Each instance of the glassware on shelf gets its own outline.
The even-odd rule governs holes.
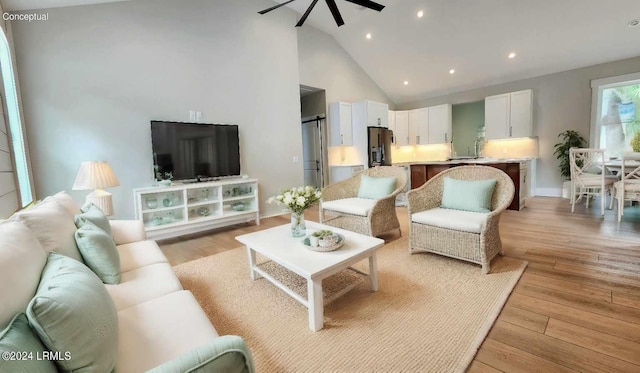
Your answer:
[[[160,216],[157,215],[152,217],[151,223],[154,225],[161,225],[163,222],[163,218]]]
[[[148,197],[145,199],[146,207],[149,209],[156,209],[158,206],[158,202],[156,197]]]
[[[208,200],[210,195],[210,191],[209,188],[204,188],[200,190],[201,198],[201,200],[205,200],[204,201]]]
[[[175,221],[175,217],[173,213],[174,212],[168,211],[162,219],[162,223],[164,224],[168,224],[173,222]]]
[[[197,214],[200,216],[206,216],[210,215],[210,210],[208,207],[204,206],[202,207],[201,207],[197,210]]]
[[[174,192],[167,194],[166,198],[163,199],[163,203],[164,207],[170,207],[174,205],[176,200],[176,196]]]

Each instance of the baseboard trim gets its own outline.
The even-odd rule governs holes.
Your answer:
[[[535,191],[534,195],[536,196],[555,197],[562,197],[562,188],[536,188]]]

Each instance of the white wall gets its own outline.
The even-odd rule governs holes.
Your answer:
[[[539,136],[539,149],[540,157],[537,161],[537,195],[547,195],[560,196],[562,181],[558,167],[558,162],[553,155],[553,145],[559,141],[558,134],[563,131],[569,129],[576,130],[588,139],[590,132],[591,98],[590,80],[630,73],[640,72],[640,57],[628,59],[547,75],[539,77],[467,91],[397,106],[399,110],[410,109],[446,103],[453,104],[476,101],[488,96],[508,92],[526,89],[532,89],[534,93],[533,118],[534,124],[534,135]]]
[[[392,109],[393,103],[377,85],[340,45],[333,37],[310,26],[305,26],[298,29],[298,49],[300,77],[301,84],[326,90],[327,105],[335,101],[356,102],[365,99],[390,104]]]
[[[122,184],[107,191],[113,192],[116,217],[133,218],[133,188],[149,185],[152,180],[152,157],[149,122],[153,119],[189,121],[189,110],[203,111],[203,122],[238,124],[240,129],[242,172],[259,179],[262,202],[283,188],[303,184],[302,164],[292,164],[293,155],[301,156],[301,139],[297,39],[294,12],[285,9],[262,16],[256,13],[266,5],[260,0],[140,0],[128,2],[50,9],[48,22],[12,22],[37,194],[39,198],[63,190],[70,190],[81,162],[87,160],[107,160]],[[262,215],[269,215],[280,212],[281,208],[261,203]],[[87,192],[72,192],[76,201],[82,202]]]

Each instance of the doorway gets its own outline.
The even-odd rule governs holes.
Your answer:
[[[326,116],[325,118],[326,104],[325,91],[321,89],[302,85],[300,87],[302,138],[302,142],[304,173],[304,184],[321,189],[325,186],[325,165],[326,153],[325,144]]]
[[[324,186],[323,175],[322,148],[322,134],[321,129],[324,123],[325,118],[319,116],[313,119],[302,120],[303,157],[304,171],[304,184],[316,187],[320,189]]]

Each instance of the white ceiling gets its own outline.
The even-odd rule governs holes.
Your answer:
[[[640,18],[640,0],[376,0],[387,7],[381,12],[366,9],[342,0],[336,0],[346,25],[337,27],[324,1],[319,1],[306,23],[331,34],[394,102],[400,104],[463,90],[527,78],[640,55],[640,26],[633,28],[626,26],[630,20]],[[6,10],[30,9],[107,2],[114,0],[1,0]],[[302,14],[313,0],[297,0],[287,6]],[[420,19],[416,16],[417,10],[425,10],[425,16]],[[516,59],[508,59],[507,54],[512,51],[517,53]],[[264,9],[272,6],[273,2],[265,0]],[[370,41],[365,38],[366,32],[372,34]],[[452,75],[448,72],[452,67],[457,72]]]

